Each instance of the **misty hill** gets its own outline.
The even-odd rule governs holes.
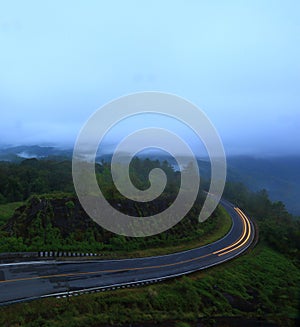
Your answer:
[[[296,215],[300,215],[300,156],[288,157],[259,158],[244,156],[236,156],[227,158],[228,170],[228,174],[227,179],[231,181],[236,181],[244,183],[249,189],[255,191],[263,189],[266,189],[272,201],[282,201],[286,206],[289,212]]]
[[[34,145],[30,146],[22,145],[21,146],[7,147],[0,148],[0,161],[19,162],[25,159],[36,158],[40,159],[45,158],[53,158],[58,157],[71,158],[73,149],[64,149],[57,147],[44,146]]]
[[[272,201],[282,201],[286,206],[289,212],[295,215],[300,215],[300,156],[270,157],[240,156],[227,156],[227,181],[236,182],[240,182],[244,184],[252,191],[258,191],[264,189],[267,191]],[[210,163],[208,159],[203,158],[197,160],[202,180],[210,180]],[[175,169],[178,167],[174,158],[166,156],[156,157],[159,160],[166,160],[172,164]]]
[[[227,156],[227,181],[236,182],[240,182],[244,184],[252,191],[258,191],[264,189],[267,191],[272,201],[281,201],[285,204],[288,211],[295,215],[300,215],[300,156],[270,157],[240,156]],[[210,180],[210,163],[208,159],[197,159],[200,173],[202,180]],[[174,158],[165,156],[157,159],[164,160],[168,160],[176,170],[177,166]]]
[[[300,198],[300,156],[272,157],[238,156],[227,156],[227,181],[243,182],[250,190],[255,191],[266,189],[270,196],[271,200],[285,202],[288,211],[296,215],[300,215],[300,201],[297,200]],[[37,158],[43,160],[51,159],[60,161],[63,159],[71,160],[72,156],[72,149],[62,149],[58,147],[43,147],[36,145],[32,146],[26,146],[10,147],[0,149],[0,161],[20,162],[27,158]],[[152,160],[158,160],[161,162],[166,160],[176,169],[178,169],[175,159],[168,155],[155,152],[145,152],[138,155],[142,158],[148,157]],[[208,159],[197,159],[202,179],[210,180],[210,164]],[[97,162],[105,161],[110,162],[112,154],[103,154],[97,158]]]

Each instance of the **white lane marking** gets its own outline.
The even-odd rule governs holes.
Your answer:
[[[22,262],[12,263],[0,264],[0,267],[5,266],[11,266],[24,265],[28,265],[45,264],[51,264],[55,263],[55,260],[50,260],[52,261],[48,260],[50,261],[34,261]]]

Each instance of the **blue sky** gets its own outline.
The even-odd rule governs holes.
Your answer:
[[[162,91],[176,94],[189,100],[204,110],[219,131],[227,153],[258,154],[300,154],[300,1],[118,1],[12,1],[1,2],[0,9],[0,105],[1,111],[0,144],[73,144],[82,125],[95,110],[116,97],[139,91]]]

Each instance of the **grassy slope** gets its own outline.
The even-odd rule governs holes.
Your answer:
[[[187,322],[186,326],[195,326],[195,320],[200,319],[204,326],[211,326],[212,322],[219,317],[232,316],[252,318],[262,318],[275,323],[280,326],[293,326],[293,318],[297,317],[298,300],[297,287],[300,282],[300,271],[287,258],[260,243],[253,251],[225,264],[185,277],[162,284],[153,285],[136,289],[119,290],[112,292],[99,293],[67,299],[48,299],[0,308],[0,326],[67,326],[103,326],[107,324],[121,324],[137,322],[164,322],[163,326],[180,326],[179,322]]]
[[[0,226],[4,225],[13,214],[15,210],[23,204],[23,202],[11,202],[13,203],[1,204],[0,207]]]

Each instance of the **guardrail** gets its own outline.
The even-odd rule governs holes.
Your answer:
[[[57,251],[42,251],[38,252],[38,254],[39,257],[86,257],[101,256],[101,254],[97,253],[91,253],[87,252],[85,253],[79,252],[75,252]]]

